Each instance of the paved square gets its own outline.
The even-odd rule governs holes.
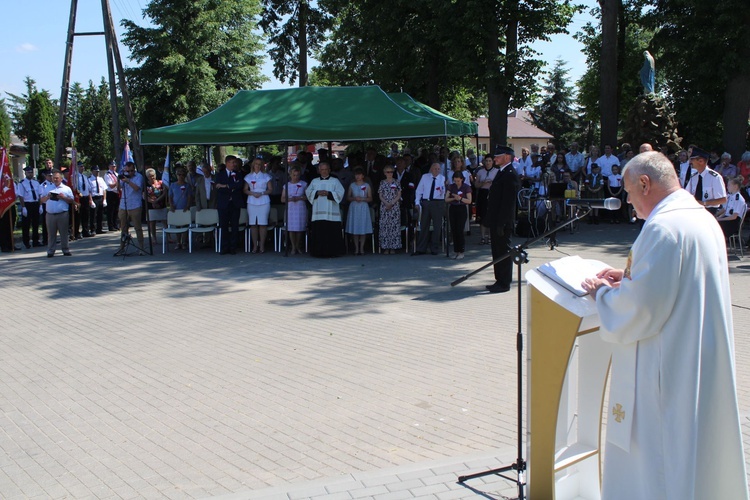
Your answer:
[[[46,259],[42,248],[0,255],[3,330],[0,334],[0,492],[2,498],[314,498],[475,498],[482,492],[491,499],[514,496],[513,485],[495,476],[456,485],[457,475],[515,461],[516,294],[487,295],[483,286],[492,282],[491,269],[452,289],[448,283],[489,261],[489,246],[478,246],[476,233],[468,242],[466,260],[453,262],[444,256],[370,255],[324,260],[275,253],[218,256],[207,250],[160,255],[160,244],[153,257],[113,258],[119,239],[112,232],[71,244],[74,256]],[[637,231],[636,226],[583,226],[578,233],[561,235],[558,251],[536,245],[523,271],[571,253],[621,266]],[[739,389],[746,452],[749,448],[750,370],[750,259],[730,261]]]

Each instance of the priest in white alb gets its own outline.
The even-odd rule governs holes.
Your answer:
[[[310,254],[315,257],[334,257],[343,255],[345,251],[343,239],[341,214],[339,205],[344,196],[344,188],[338,179],[330,175],[330,165],[326,162],[320,162],[318,169],[319,177],[312,180],[305,192],[312,206],[310,245]]]
[[[646,152],[631,159],[622,173],[628,200],[645,223],[632,248],[625,270],[606,269],[582,285],[595,298],[601,321],[600,336],[614,345],[603,471],[602,499],[668,499],[673,500],[748,499],[748,491],[736,389],[734,341],[725,239],[715,219],[680,184],[671,162],[659,152]]]

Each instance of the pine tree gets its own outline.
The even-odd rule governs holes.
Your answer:
[[[78,152],[93,165],[97,165],[103,168],[114,158],[114,148],[112,142],[112,117],[109,99],[109,85],[103,78],[97,88],[91,80],[81,99],[78,126],[76,130]]]
[[[576,138],[576,121],[574,105],[575,101],[574,89],[568,83],[568,76],[569,70],[561,59],[557,59],[552,69],[545,79],[542,91],[544,97],[541,102],[535,109],[535,118],[539,127],[554,136],[553,142],[557,147],[566,146]]]

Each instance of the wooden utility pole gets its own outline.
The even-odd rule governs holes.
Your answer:
[[[103,35],[105,40],[113,129],[113,141],[115,160],[119,161],[122,152],[119,121],[119,110],[117,100],[117,90],[118,82],[129,127],[133,138],[132,150],[137,164],[141,167],[143,157],[138,138],[138,131],[133,114],[118,45],[110,8],[108,0],[101,0],[104,31],[98,32],[75,32],[75,26],[78,0],[71,0],[71,4],[63,75],[60,98],[60,107],[56,139],[55,160],[55,166],[60,167],[65,150],[65,144],[68,139],[65,135],[68,101],[68,97],[74,40],[76,36],[84,36]]]

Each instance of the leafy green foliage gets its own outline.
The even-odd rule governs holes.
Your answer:
[[[57,107],[52,101],[48,91],[43,90],[41,91],[35,91],[28,100],[28,108],[24,116],[27,134],[26,141],[27,145],[39,144],[41,158],[53,157],[55,150],[55,133],[57,125]]]
[[[77,147],[80,156],[85,159],[92,165],[97,165],[104,169],[114,157],[114,147],[112,143],[112,116],[109,98],[109,85],[103,78],[97,88],[91,81],[81,97],[78,113],[78,121],[76,129]]]
[[[578,139],[576,132],[577,126],[576,116],[574,107],[575,103],[575,91],[568,83],[568,76],[569,70],[565,66],[565,62],[557,58],[554,66],[545,79],[543,90],[543,97],[540,103],[534,109],[535,120],[540,128],[554,136],[553,143],[559,148],[564,145],[568,145]]]
[[[625,1],[618,29],[624,31],[624,48],[617,51],[624,55],[626,60],[619,62],[618,84],[620,101],[618,123],[624,122],[630,106],[638,95],[642,94],[639,72],[643,62],[643,50],[649,50],[653,32],[643,21],[643,1]],[[602,41],[600,26],[589,23],[573,36],[584,45],[583,51],[586,56],[587,70],[578,82],[578,101],[582,108],[585,120],[598,123],[601,117],[600,100],[600,49]],[[664,89],[664,80],[659,73],[657,60],[657,78],[656,89],[658,93]],[[600,18],[600,9],[596,8],[591,11],[595,17]],[[622,32],[618,38],[623,39]]]
[[[669,90],[680,127],[680,133],[691,142],[702,144],[706,147],[716,147],[722,143],[722,112],[726,106],[740,105],[727,100],[739,96],[728,96],[726,92],[730,82],[737,77],[750,77],[748,62],[750,55],[750,14],[745,0],[727,0],[719,2],[707,2],[699,0],[664,1],[658,0],[645,19],[656,31],[652,44],[656,49],[656,61],[657,75],[662,72]],[[743,85],[745,103],[750,92],[750,85]],[[747,134],[747,123],[745,119],[743,136]],[[748,114],[746,106],[744,113],[746,119]]]
[[[12,127],[12,121],[7,108],[6,104],[5,99],[0,99],[0,146],[7,147],[10,145],[10,138]]]
[[[303,82],[307,82],[307,75],[300,75],[300,62],[310,54],[319,51],[322,47],[326,40],[326,34],[333,24],[333,18],[325,9],[307,0],[262,0],[262,14],[259,25],[268,37],[271,47],[268,52],[274,64],[273,75],[282,82],[288,81],[293,84],[298,78]]]
[[[145,29],[128,20],[121,21],[125,31],[122,41],[130,49],[132,58],[141,65],[127,70],[128,84],[135,102],[134,107],[139,111],[138,122],[143,129],[188,121],[202,115],[224,103],[239,90],[258,88],[264,79],[258,67],[262,61],[260,39],[255,33],[255,17],[261,12],[257,0],[152,0],[144,10],[144,16],[148,16],[155,27]]]

